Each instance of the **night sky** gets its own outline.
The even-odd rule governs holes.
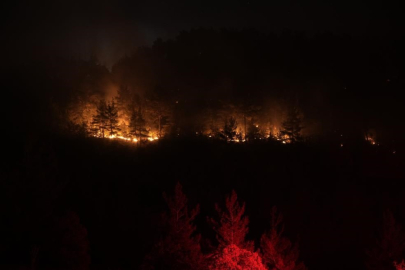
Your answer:
[[[173,38],[181,31],[199,27],[210,28],[254,28],[264,32],[273,32],[278,33],[284,30],[300,31],[308,35],[326,32],[349,34],[355,37],[376,36],[386,39],[393,39],[402,34],[402,12],[399,3],[384,1],[377,2],[369,1],[301,1],[259,1],[255,0],[211,1],[120,1],[67,1],[39,2],[35,1],[17,2],[5,8],[7,15],[3,17],[6,36],[9,35],[8,48],[26,52],[33,50],[37,56],[39,51],[47,55],[51,53],[87,57],[91,54],[97,56],[100,62],[110,67],[118,58],[130,53],[138,46],[149,45],[159,37],[164,39]],[[26,44],[35,45],[27,48]]]

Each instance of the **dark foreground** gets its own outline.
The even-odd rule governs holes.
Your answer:
[[[283,145],[272,142],[265,142],[245,144],[230,144],[203,139],[162,141],[140,147],[110,140],[56,137],[30,139],[5,154],[8,158],[1,176],[0,191],[0,269],[13,268],[30,269],[34,259],[38,270],[58,264],[53,252],[61,247],[55,235],[61,235],[67,222],[79,230],[87,230],[88,244],[77,238],[77,246],[89,244],[91,269],[138,269],[152,246],[160,229],[159,222],[161,213],[166,210],[162,192],[172,192],[176,183],[180,181],[192,207],[200,202],[201,212],[196,220],[197,228],[203,238],[215,242],[215,235],[206,221],[206,216],[214,216],[214,203],[223,204],[226,195],[235,189],[241,200],[246,202],[246,212],[250,220],[248,238],[258,243],[261,234],[268,228],[271,208],[275,204],[284,216],[285,234],[295,241],[299,238],[301,258],[310,269],[364,269],[365,250],[373,247],[382,223],[382,212],[390,208],[400,224],[405,221],[403,194],[405,190],[404,156],[402,151],[397,149],[394,155],[391,148],[372,146],[362,142],[347,143],[343,148],[337,143],[308,143],[300,145]],[[62,217],[69,217],[67,213],[75,213],[72,221],[64,222]]]

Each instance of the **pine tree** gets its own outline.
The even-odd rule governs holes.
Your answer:
[[[147,129],[146,128],[146,122],[142,114],[140,106],[137,112],[135,109],[132,113],[130,125],[130,129],[131,135],[132,135],[139,141],[141,141],[147,138],[149,133]]]
[[[301,123],[302,122],[299,113],[298,108],[294,107],[290,109],[288,113],[287,118],[282,124],[282,128],[280,132],[281,135],[283,139],[288,142],[294,143],[300,140],[301,140],[301,132],[302,128]]]
[[[383,216],[383,225],[381,237],[377,241],[375,247],[367,252],[368,258],[366,262],[367,269],[372,270],[377,270],[393,269],[393,263],[402,261],[404,257],[405,253],[405,235],[400,225],[396,221],[391,211],[387,210]]]
[[[115,136],[120,129],[118,123],[118,110],[115,102],[114,99],[109,103],[107,104],[105,112],[106,120],[106,126],[105,124],[106,129],[109,133],[110,136]]]
[[[107,125],[107,117],[106,113],[107,105],[104,99],[100,99],[99,104],[98,103],[96,111],[96,115],[93,116],[93,119],[91,123],[91,130],[94,135],[99,137],[100,136],[104,138],[105,136],[105,132]]]
[[[196,235],[196,228],[193,224],[194,221],[199,212],[199,206],[190,211],[188,209],[188,202],[187,198],[183,192],[181,184],[177,183],[173,197],[170,197],[165,194],[163,194],[169,210],[167,215],[164,216],[163,226],[165,230],[165,235],[155,247],[152,253],[148,258],[144,268],[151,269],[176,269],[180,270],[205,269],[204,262],[200,246],[200,235]]]
[[[242,249],[235,245],[230,245],[225,247],[221,252],[216,255],[211,263],[208,268],[210,270],[229,270],[227,269],[236,270],[267,270],[261,259],[260,255],[256,252],[249,251],[245,249]]]
[[[298,261],[299,255],[299,250],[297,244],[292,245],[291,241],[283,236],[284,226],[282,223],[283,218],[281,214],[277,213],[276,207],[273,206],[271,216],[271,226],[270,230],[266,233],[262,235],[260,245],[261,245],[262,257],[266,265],[269,269],[280,270],[305,270],[306,268],[303,263]]]
[[[230,245],[234,245],[241,248],[246,248],[251,249],[253,245],[250,243],[246,242],[245,238],[248,231],[248,227],[249,221],[248,217],[244,216],[245,208],[245,203],[239,204],[236,192],[233,190],[230,196],[226,198],[226,208],[223,212],[217,204],[215,206],[217,212],[219,216],[219,222],[212,218],[209,219],[209,221],[213,227],[214,230],[217,234],[217,239],[219,243],[219,251],[226,247]]]

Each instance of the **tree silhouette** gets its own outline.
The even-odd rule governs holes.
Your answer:
[[[378,270],[393,269],[393,263],[399,262],[403,260],[405,253],[405,236],[400,225],[396,221],[391,211],[387,210],[383,216],[383,226],[381,236],[376,242],[376,244],[371,250],[367,251],[368,259],[366,262],[367,269],[372,270]]]
[[[292,245],[291,241],[283,236],[284,229],[284,225],[282,223],[283,219],[281,214],[277,213],[277,208],[273,206],[271,214],[271,226],[270,230],[266,233],[262,235],[260,244],[262,253],[262,258],[266,265],[269,269],[280,270],[305,270],[306,268],[304,264],[298,261],[299,255],[299,250],[297,244]]]
[[[199,206],[190,211],[188,209],[188,201],[182,190],[181,184],[177,183],[173,197],[170,197],[165,194],[163,195],[169,209],[168,214],[163,216],[163,226],[165,230],[165,235],[157,244],[151,254],[147,259],[147,261],[144,267],[148,269],[204,269],[204,262],[200,246],[200,235],[195,235],[196,228],[193,224],[194,221],[199,212]]]
[[[146,128],[146,122],[142,114],[140,106],[137,112],[135,109],[132,113],[130,125],[130,131],[131,135],[135,136],[139,141],[141,141],[147,138],[149,133],[147,129]]]
[[[301,123],[302,122],[298,110],[295,106],[288,111],[287,118],[282,124],[282,128],[280,132],[281,135],[285,141],[293,143],[298,141],[301,140],[301,132],[302,128]]]
[[[118,110],[115,102],[114,99],[109,103],[107,104],[105,112],[106,121],[106,125],[105,126],[108,131],[110,136],[118,135],[117,134],[117,133],[120,129],[118,125]]]
[[[225,120],[224,128],[223,130],[223,134],[226,139],[231,141],[235,140],[237,133],[236,135],[237,126],[237,122],[234,116],[231,117]]]
[[[219,216],[219,222],[212,218],[209,218],[209,222],[212,224],[213,228],[217,235],[216,236],[219,243],[219,251],[226,247],[232,245],[242,248],[247,248],[251,249],[253,246],[251,242],[246,242],[245,238],[248,231],[248,227],[249,221],[248,217],[244,216],[245,208],[245,203],[239,204],[236,192],[233,190],[230,196],[226,197],[225,211],[222,211],[218,204],[214,205]]]
[[[93,119],[91,123],[91,130],[95,136],[100,136],[105,137],[105,131],[107,127],[107,123],[108,119],[106,114],[107,106],[107,105],[104,99],[100,99],[99,104],[98,103],[96,111],[96,115],[93,116]]]
[[[88,269],[90,264],[89,245],[86,228],[80,223],[80,219],[75,212],[69,211],[64,215],[55,219],[49,233],[51,234],[50,241],[46,243],[44,248],[39,253],[39,264],[46,262],[50,266],[54,269],[84,270]]]
[[[153,93],[149,95],[145,101],[145,110],[149,117],[150,121],[154,124],[157,131],[157,136],[160,138],[164,136],[168,131],[173,112],[173,107],[172,109],[171,103],[164,99],[165,96],[164,91],[159,91],[160,88],[157,88]]]
[[[261,137],[259,126],[256,124],[254,122],[253,118],[252,118],[248,125],[246,139],[249,140],[253,140],[260,139]]]

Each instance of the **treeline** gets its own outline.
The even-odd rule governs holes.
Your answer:
[[[401,39],[395,42],[374,39],[357,39],[347,36],[328,33],[312,36],[286,31],[279,35],[262,33],[252,30],[226,30],[198,29],[181,33],[173,40],[157,40],[152,46],[139,48],[133,54],[120,59],[110,71],[94,58],[87,61],[52,57],[41,62],[27,62],[23,67],[11,68],[5,73],[12,73],[5,88],[13,93],[11,114],[14,119],[8,123],[19,129],[26,127],[15,123],[23,118],[30,123],[39,124],[38,117],[45,127],[56,126],[79,133],[84,123],[89,130],[99,103],[104,98],[108,103],[114,96],[121,99],[119,124],[129,132],[130,119],[134,112],[141,113],[151,137],[169,133],[188,135],[203,132],[207,133],[211,128],[223,129],[224,122],[233,116],[239,124],[238,128],[245,134],[249,124],[260,127],[267,134],[280,132],[280,127],[291,107],[298,108],[303,117],[303,134],[308,135],[321,135],[331,138],[342,134],[363,136],[371,130],[381,140],[389,141],[394,137],[402,138],[403,126],[396,124],[402,120],[400,91],[405,84],[400,74],[405,70]],[[24,114],[26,108],[33,113],[28,116]]]

